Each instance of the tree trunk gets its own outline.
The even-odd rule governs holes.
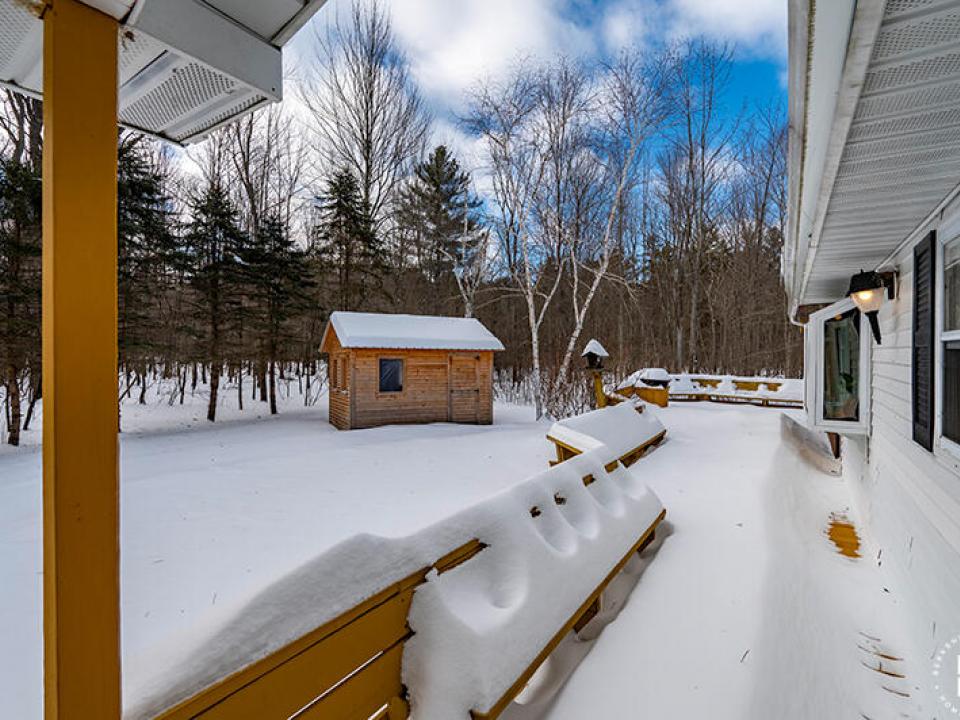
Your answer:
[[[210,392],[207,416],[208,421],[215,422],[220,376],[221,369],[219,362],[212,362],[210,369]]]
[[[23,427],[24,432],[28,430],[33,417],[36,405],[42,396],[42,383],[39,371],[35,378],[31,378],[33,385],[31,392],[31,396],[26,415],[24,420]]]
[[[8,444],[12,446],[19,446],[20,442],[20,436],[22,415],[21,404],[21,396],[19,384],[19,370],[15,363],[9,363],[7,371],[7,381],[6,386],[9,405],[9,409]]]
[[[275,361],[271,359],[269,365],[269,394],[270,412],[272,416],[278,414],[277,408],[276,391],[276,365]]]

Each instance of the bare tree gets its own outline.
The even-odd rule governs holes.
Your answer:
[[[511,290],[520,294],[525,302],[531,352],[533,395],[537,418],[543,415],[545,403],[540,350],[540,330],[563,277],[563,246],[552,243],[537,231],[536,200],[541,191],[549,156],[549,149],[540,131],[540,74],[520,64],[505,81],[483,83],[474,92],[465,125],[484,140],[493,194],[492,224],[499,241],[499,255],[503,269],[511,279]]]
[[[346,20],[337,19],[316,35],[316,68],[309,71],[301,91],[301,97],[311,116],[316,135],[315,149],[318,158],[325,162],[328,176],[333,169],[350,171],[358,180],[363,200],[369,211],[376,233],[381,234],[390,229],[396,192],[409,171],[412,162],[422,154],[430,119],[420,95],[410,78],[407,61],[395,40],[388,15],[378,2],[365,3],[355,0]]]
[[[588,313],[602,282],[609,277],[613,254],[623,247],[618,241],[629,201],[628,195],[636,186],[639,168],[638,159],[646,142],[665,119],[667,111],[664,88],[666,71],[673,59],[668,55],[647,56],[625,53],[607,70],[596,108],[587,103],[579,107],[579,111],[594,114],[603,109],[601,125],[595,129],[593,156],[597,168],[595,174],[605,221],[596,229],[576,216],[571,233],[564,233],[573,245],[568,253],[573,281],[571,296],[573,324],[557,376],[561,383],[565,380]],[[586,294],[580,299],[581,273],[587,276]],[[598,232],[599,238],[585,238],[580,234],[584,230]]]

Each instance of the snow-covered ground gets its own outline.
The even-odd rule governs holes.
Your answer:
[[[808,469],[779,438],[779,411],[764,408],[700,404],[674,406],[658,412],[668,430],[668,441],[630,469],[657,492],[668,511],[669,529],[647,553],[640,580],[618,618],[591,643],[565,643],[573,658],[594,647],[556,697],[511,711],[511,717],[558,720],[655,717],[660,718],[802,719],[923,717],[914,685],[927,668],[901,633],[899,600],[861,527],[860,558],[841,557],[825,533],[832,514],[845,514],[856,524],[842,480]],[[327,424],[324,409],[295,409],[291,402],[280,416],[205,424],[199,408],[126,407],[122,452],[124,660],[143,667],[157,649],[191,630],[220,622],[265,587],[357,532],[402,537],[486,499],[544,469],[551,454],[544,423],[535,423],[529,408],[498,405],[493,427],[444,425],[394,427],[339,433]],[[36,447],[0,453],[0,684],[5,716],[26,720],[40,717],[40,460]],[[907,679],[870,669],[881,667]]]
[[[321,408],[295,409],[291,404],[280,416],[242,421],[233,413],[223,425],[191,420],[199,409],[125,406],[128,428],[157,427],[159,412],[172,424],[190,429],[127,431],[121,437],[123,640],[125,662],[149,667],[151,653],[194,629],[219,623],[268,585],[346,538],[359,533],[404,537],[545,469],[552,450],[544,437],[550,423],[534,423],[532,408],[503,405],[495,407],[495,425],[488,427],[458,425],[398,426],[340,433],[327,423],[324,401]],[[5,699],[4,717],[28,720],[40,717],[41,687],[41,475],[39,447],[0,453],[0,647],[0,693]],[[139,411],[149,419],[138,424],[134,418]]]

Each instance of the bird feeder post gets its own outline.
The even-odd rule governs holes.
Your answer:
[[[607,397],[604,391],[602,378],[603,364],[603,359],[610,356],[607,352],[597,340],[591,339],[586,346],[582,354],[586,361],[586,368],[592,377],[593,392],[595,397],[595,403],[597,408],[604,408],[609,404]]]

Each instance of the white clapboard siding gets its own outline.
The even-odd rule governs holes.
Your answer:
[[[895,260],[900,273],[899,297],[896,302],[887,302],[880,314],[883,345],[874,347],[872,359],[871,428],[869,439],[848,439],[844,445],[844,474],[855,488],[868,530],[880,547],[882,564],[900,578],[899,587],[910,595],[909,602],[920,611],[915,620],[914,636],[926,646],[918,649],[931,652],[960,630],[960,461],[941,449],[932,454],[912,441],[911,349],[912,337],[913,247],[905,248]]]

